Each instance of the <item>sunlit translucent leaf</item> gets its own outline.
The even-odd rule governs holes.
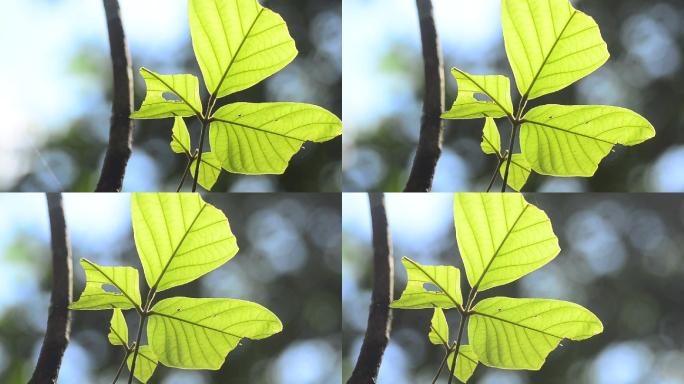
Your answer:
[[[513,154],[509,171],[508,181],[508,185],[516,191],[521,191],[528,179],[531,173],[531,168],[525,157],[521,154]],[[506,164],[504,161],[500,168],[500,173],[502,178],[505,176]]]
[[[210,136],[212,150],[222,163],[224,169],[232,173],[251,174],[283,174],[292,156],[297,153],[305,141],[322,142],[330,140],[340,135],[342,131],[342,123],[338,117],[322,108],[313,105],[296,103],[235,103],[220,108],[214,115],[214,121],[211,125]]]
[[[154,351],[147,345],[141,345],[136,360],[136,365],[134,375],[134,377],[143,383],[146,383],[153,374],[158,364],[158,359]],[[133,353],[131,353],[127,360],[127,365],[130,371],[133,359]]]
[[[460,272],[457,268],[450,266],[428,266],[422,265],[408,258],[404,257],[402,263],[407,271],[408,279],[407,285],[399,300],[396,300],[391,303],[391,308],[416,309],[431,308],[436,307],[446,309],[458,307],[462,304],[462,297],[460,285]],[[436,288],[438,291],[430,291],[425,288]]]
[[[483,130],[483,137],[481,145],[482,150],[486,154],[494,154],[500,157],[501,149],[501,141],[500,134],[498,130],[497,126],[493,118],[487,118]]]
[[[120,309],[114,309],[112,318],[110,324],[110,331],[108,337],[109,342],[113,345],[117,345],[128,346],[128,326],[124,317]]]
[[[467,119],[487,117],[498,118],[513,114],[513,109],[510,90],[510,80],[504,76],[484,76],[472,75],[455,68],[453,68],[452,73],[456,80],[458,85],[458,93],[457,98],[450,111],[443,114],[441,118],[448,119]]]
[[[92,310],[111,309],[115,308],[126,309],[139,308],[141,303],[139,287],[139,275],[136,269],[129,267],[108,267],[100,266],[86,259],[81,259],[80,263],[84,270],[86,275],[86,286],[78,301],[71,304],[70,308],[76,310]],[[104,289],[108,286],[108,290]]]
[[[471,345],[462,345],[459,349],[458,357],[456,361],[456,367],[454,375],[457,378],[463,383],[467,382],[473,374],[478,364],[478,358]],[[453,358],[454,354],[452,351],[447,360],[447,365],[450,369],[453,363]]]
[[[526,202],[521,194],[455,194],[454,212],[457,242],[464,265],[467,278],[471,286],[481,291],[512,282],[550,262],[560,251],[558,240],[553,231],[550,220],[542,210]]]
[[[236,240],[230,229],[226,216],[218,209],[204,202],[199,194],[155,193],[134,193],[132,197],[132,219],[136,245],[148,285],[159,292],[194,280],[222,265],[231,259],[238,251]]]
[[[191,150],[191,142],[187,126],[183,118],[181,117],[176,117],[172,131],[172,138],[170,146],[173,152],[181,154],[190,154]]]
[[[190,28],[194,50],[209,92],[220,97],[248,88],[282,69],[296,57],[297,51],[284,20],[277,14],[261,6],[257,0],[189,0]]]
[[[179,297],[161,300],[152,309],[147,328],[149,341],[162,364],[173,367],[216,370],[220,368],[229,352],[234,349],[242,338],[262,339],[282,331],[282,325],[277,316],[264,307],[252,302],[230,299],[198,299]]]
[[[140,109],[132,114],[130,118],[137,119],[154,119],[181,116],[185,117],[190,116],[201,115],[202,109],[201,101],[199,91],[199,82],[196,76],[190,75],[160,75],[144,68],[139,71],[145,80],[147,88],[147,94]]]
[[[214,153],[207,152],[202,155],[202,163],[200,166],[198,183],[207,190],[211,190],[218,179],[221,171],[221,163],[215,155]],[[197,160],[194,160],[190,168],[192,176],[195,177],[195,173]]]
[[[584,340],[602,332],[603,326],[600,320],[590,311],[576,304],[562,301],[542,299],[517,299],[502,297],[496,297],[483,300],[475,306],[468,327],[469,340],[481,362],[486,365],[501,368],[539,370],[549,353],[554,350],[563,339]]]
[[[513,70],[518,88],[521,94],[533,99],[560,90],[588,75],[604,64],[609,58],[606,42],[602,39],[598,24],[589,16],[574,9],[568,0],[502,0],[502,21],[506,51]]]
[[[442,345],[449,346],[449,329],[447,321],[443,311],[441,308],[435,308],[433,316],[431,321],[430,330],[428,337],[431,343],[437,345]]]
[[[575,106],[545,105],[530,110],[524,117],[525,122],[521,128],[521,148],[532,169],[541,174],[559,176],[592,176],[596,171],[601,160],[608,155],[615,144],[630,146],[641,143],[655,136],[655,130],[649,122],[638,114],[624,108],[605,106]]]

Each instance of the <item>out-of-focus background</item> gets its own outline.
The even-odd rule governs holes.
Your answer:
[[[0,62],[0,113],[3,117],[2,139],[0,143],[0,191],[90,191],[95,189],[105,151],[109,128],[111,87],[111,67],[105,17],[101,1],[65,0],[26,0],[5,2],[0,18],[0,47],[6,58]],[[286,21],[300,53],[293,63],[261,84],[226,98],[224,102],[243,101],[296,101],[317,104],[341,116],[341,0],[295,0],[285,1],[261,0],[262,4],[281,14]],[[145,94],[144,82],[137,71],[142,66],[167,74],[184,73],[200,74],[191,45],[186,0],[120,0],[124,24],[133,60],[137,110]],[[341,142],[339,138],[323,144],[306,144],[283,176],[243,176],[224,173],[213,191],[340,191]],[[185,167],[187,159],[170,151],[171,119],[136,122],[133,156],[127,170],[124,186],[125,191],[175,191]],[[188,126],[194,141],[199,135],[199,127],[196,122]]]
[[[577,302],[597,314],[605,326],[604,333],[582,342],[565,342],[551,354],[540,372],[508,371],[479,366],[471,382],[478,384],[637,384],[684,384],[684,196],[625,194],[543,195],[526,195],[527,200],[546,211],[560,240],[561,252],[554,261],[515,283],[483,292],[483,297],[500,296],[553,298]],[[452,209],[453,194],[410,195],[389,194],[387,198],[388,217],[393,237],[395,256],[395,297],[399,297],[406,284],[406,272],[399,261],[403,255],[425,264],[462,266],[455,240]],[[366,326],[371,285],[371,231],[366,194],[346,194],[343,198],[343,377],[348,377],[355,363]],[[443,356],[443,350],[429,343],[427,336],[432,312],[428,310],[394,310],[394,326],[380,372],[379,383],[408,384],[431,382]],[[447,315],[452,328],[457,326],[458,314],[449,311]],[[445,384],[448,377],[445,373],[440,382]],[[467,283],[464,278],[463,288],[467,293]]]
[[[283,332],[266,339],[257,341],[243,340],[242,345],[230,353],[220,371],[195,371],[158,367],[151,382],[169,384],[235,383],[244,384],[305,384],[340,383],[341,372],[340,305],[341,255],[340,196],[335,194],[221,195],[205,195],[205,200],[224,210],[238,241],[240,252],[225,265],[190,284],[168,291],[165,296],[212,297],[239,298],[260,303],[278,315],[284,325]],[[11,384],[26,383],[35,365],[47,322],[51,273],[48,218],[45,197],[39,194],[0,194],[0,284],[0,382]],[[75,299],[83,291],[85,275],[77,260],[84,257],[103,265],[130,265],[142,270],[135,248],[130,220],[130,195],[68,195],[64,196],[66,216],[73,247],[75,287]],[[107,337],[111,311],[75,311],[72,318],[72,338],[64,357],[59,383],[111,383],[122,357],[122,349],[109,345]],[[137,317],[131,312],[127,317],[130,328],[137,327]]]
[[[524,190],[531,191],[609,191],[684,191],[684,135],[683,125],[684,75],[682,68],[684,2],[676,0],[608,0],[604,1],[572,0],[573,4],[596,19],[608,44],[611,58],[607,64],[589,77],[562,91],[536,100],[530,107],[540,104],[603,104],[621,106],[635,110],[650,120],[657,130],[657,138],[632,148],[618,147],[601,165],[595,177],[589,179],[575,178],[567,179],[533,176]],[[423,67],[416,7],[414,0],[345,0],[343,5],[344,107],[345,135],[344,139],[343,184],[345,191],[401,191],[405,185],[419,133],[423,87]],[[449,109],[456,97],[456,82],[448,71],[452,66],[476,74],[503,74],[513,79],[505,52],[500,21],[500,0],[433,0],[438,30],[444,50],[447,94],[446,105]],[[444,151],[437,170],[434,187],[435,191],[484,191],[496,164],[496,159],[484,155],[479,148],[484,123],[482,119],[469,121],[447,121]],[[504,140],[508,134],[508,126],[501,123],[500,128]]]

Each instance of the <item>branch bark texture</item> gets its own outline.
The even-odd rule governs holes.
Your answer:
[[[123,26],[118,0],[103,0],[107,22],[113,71],[113,95],[112,114],[110,124],[109,142],[96,192],[117,192],[121,191],[126,168],[132,152],[132,141],[133,123],[130,117],[133,109],[134,97],[132,64]]]
[[[389,340],[392,320],[392,313],[389,305],[393,299],[394,283],[393,265],[394,265],[391,237],[386,213],[384,195],[376,193],[369,194],[373,234],[373,248],[374,252],[373,265],[373,283],[372,302],[370,308],[366,333],[357,362],[348,384],[367,384],[376,383],[377,377],[384,352]]]
[[[420,136],[417,150],[405,192],[428,192],[432,189],[432,185],[437,164],[442,152],[443,124],[441,117],[445,107],[445,86],[443,56],[435,22],[433,8],[431,0],[416,0],[419,18],[424,65],[425,89],[423,104],[423,111]]]
[[[62,203],[62,196],[58,194],[47,194],[47,199],[51,232],[52,264],[52,291],[46,332],[36,367],[29,383],[34,384],[56,383],[63,356],[69,341],[71,316],[68,307],[72,301],[73,291],[71,248]]]

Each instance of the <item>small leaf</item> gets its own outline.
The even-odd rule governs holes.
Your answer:
[[[211,94],[216,94],[219,98],[250,87],[279,71],[292,61],[297,55],[295,44],[282,17],[259,4],[257,0],[189,0],[190,27],[194,50],[207,87]]]
[[[113,310],[113,314],[110,325],[110,331],[108,337],[109,342],[113,345],[120,345],[128,347],[128,326],[121,310],[117,308]]]
[[[221,163],[215,155],[214,153],[209,152],[202,154],[202,163],[200,166],[198,183],[204,188],[209,191],[211,190],[217,181],[221,171]],[[190,168],[192,176],[195,177],[195,173],[197,160],[194,160]]]
[[[390,307],[394,308],[413,309],[420,309],[436,307],[446,309],[460,307],[462,303],[462,297],[460,285],[460,273],[459,269],[451,266],[424,266],[406,257],[401,259],[408,275],[408,280],[406,288],[399,299],[392,302]],[[437,288],[437,292],[429,291],[425,288],[426,284]]]
[[[159,302],[154,306],[147,327],[149,340],[161,363],[170,367],[217,370],[221,367],[228,353],[236,347],[243,337],[256,340],[265,338],[282,331],[282,324],[276,315],[262,306],[251,302],[232,299],[219,299],[174,297]]]
[[[160,75],[144,68],[139,71],[145,80],[147,87],[147,92],[146,97],[140,109],[132,114],[130,118],[137,119],[155,119],[180,116],[184,117],[202,115],[202,108],[199,90],[199,82],[196,76],[190,75]],[[171,99],[167,95],[172,95],[180,100]]]
[[[541,299],[518,299],[503,297],[496,297],[483,300],[475,306],[468,327],[469,340],[481,362],[486,365],[499,368],[536,370],[540,369],[549,353],[554,350],[563,339],[584,340],[602,332],[603,326],[600,320],[591,312],[585,308],[573,303],[555,300]]]
[[[141,300],[139,289],[139,278],[137,269],[129,267],[106,267],[100,266],[86,259],[81,259],[80,263],[84,270],[86,275],[86,286],[78,301],[71,304],[69,308],[75,310],[91,310],[114,309],[114,308],[125,309],[140,308]],[[104,290],[105,285],[111,287],[118,292]]]
[[[646,119],[631,111],[623,108],[606,106],[576,106],[544,105],[531,110],[525,115],[521,131],[521,146],[522,152],[535,172],[546,175],[561,176],[593,176],[601,160],[608,155],[616,143],[630,147],[655,137],[655,129]]]
[[[459,349],[458,357],[456,361],[456,369],[453,375],[463,383],[467,383],[467,382],[473,374],[477,367],[478,363],[478,358],[471,345],[462,345]],[[452,351],[447,360],[447,366],[451,369],[453,362],[454,353]]]
[[[226,217],[220,210],[204,202],[199,194],[153,193],[133,193],[132,198],[132,218],[135,241],[148,285],[157,291],[161,291],[190,282],[219,267],[234,257],[239,249]]]
[[[211,147],[216,156],[223,163],[223,168],[232,173],[251,174],[283,174],[290,160],[306,141],[321,142],[330,140],[342,134],[342,123],[338,117],[322,108],[313,105],[297,103],[235,103],[221,107],[214,115],[210,130]]]
[[[450,111],[443,114],[441,118],[448,119],[470,119],[486,117],[497,118],[513,115],[513,109],[510,90],[510,80],[504,76],[484,76],[472,75],[453,67],[452,73],[457,82],[458,88],[458,96]],[[489,100],[478,100],[477,95],[487,98]]]
[[[483,130],[483,137],[481,145],[482,150],[486,154],[490,154],[500,156],[501,152],[501,141],[500,134],[498,130],[497,126],[493,118],[487,118]]]
[[[173,152],[180,154],[185,154],[190,155],[191,151],[191,142],[187,126],[183,118],[181,117],[176,117],[172,131],[172,138],[170,146]]]
[[[435,308],[430,327],[430,331],[428,336],[431,343],[437,345],[443,345],[447,347],[449,346],[449,327],[446,318],[442,309],[440,308]]]
[[[135,368],[134,377],[143,383],[146,383],[154,373],[158,364],[158,359],[155,353],[149,345],[141,345],[139,349]],[[127,365],[130,372],[134,355],[132,352],[127,358]]]
[[[454,201],[454,213],[457,241],[468,281],[473,288],[481,291],[512,282],[546,264],[555,258],[560,251],[558,240],[553,231],[550,220],[542,210],[526,202],[521,194],[456,194]]]
[[[521,154],[513,154],[509,171],[508,183],[507,184],[516,191],[521,191],[528,179],[531,173],[531,168],[525,157]],[[506,161],[500,166],[500,173],[503,180],[506,168]]]
[[[572,4],[567,0],[502,0],[502,21],[506,51],[514,73],[517,86],[521,94],[531,100],[562,89],[590,74],[603,65],[609,58],[607,46],[601,35],[598,25],[591,17],[573,8]]]

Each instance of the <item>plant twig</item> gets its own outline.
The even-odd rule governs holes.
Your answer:
[[[490,192],[493,187],[497,177],[500,171],[499,170],[504,161],[505,161],[505,157],[498,157],[498,160],[497,165],[492,175],[490,182],[486,191],[488,193]],[[498,153],[497,156],[501,156]]]
[[[113,99],[109,141],[101,173],[96,192],[119,192],[122,188],[126,168],[132,152],[132,139],[133,123],[130,118],[133,108],[134,98],[132,66],[130,55],[122,22],[118,0],[102,0],[106,14],[113,71]]]
[[[503,182],[501,193],[505,193],[507,190],[509,173],[512,160],[512,156],[514,149],[515,142],[519,125],[518,121],[512,124],[512,129],[510,141],[508,149],[508,156],[506,160],[506,167]]]
[[[69,341],[71,316],[68,307],[72,300],[73,292],[73,287],[71,249],[62,202],[62,196],[58,194],[46,194],[47,200],[51,233],[52,265],[52,290],[46,332],[39,356],[37,364],[29,383],[33,384],[56,383],[64,353]]]
[[[425,91],[423,101],[423,111],[420,136],[416,154],[408,181],[404,192],[428,192],[432,189],[432,185],[437,164],[442,151],[443,123],[441,117],[445,107],[445,86],[443,56],[435,23],[432,0],[416,0],[420,25],[423,57],[424,63]]]
[[[130,369],[129,379],[128,380],[128,384],[131,384],[133,379],[136,366],[137,358],[139,354],[140,345],[142,333],[146,316],[141,314],[138,328],[136,340],[134,346],[133,357]]]
[[[202,160],[202,155],[205,139],[207,129],[210,123],[209,117],[202,120],[202,127],[201,129],[199,146],[197,154],[197,160],[193,182],[192,192],[196,192],[199,178],[200,174],[200,167]]]
[[[191,166],[193,161],[196,157],[196,155],[192,156],[188,155],[188,161],[184,172],[176,191],[177,193],[180,192],[190,171]]]
[[[451,352],[451,348],[446,348],[445,356],[442,360],[439,368],[431,383],[432,384],[436,384],[438,379],[441,374],[449,356]]]
[[[453,358],[450,370],[450,376],[447,384],[451,384],[455,375],[455,371],[456,363],[458,355],[462,341],[463,334],[466,322],[468,315],[461,315],[461,317],[458,334],[453,353],[454,358]]]
[[[389,306],[393,298],[393,261],[392,241],[386,214],[384,195],[372,192],[369,196],[373,233],[373,247],[374,251],[373,266],[373,290],[366,332],[357,363],[347,384],[362,384],[375,383],[378,375],[384,352],[389,340],[392,321],[392,312]]]
[[[112,383],[112,384],[116,384],[121,374],[129,356],[131,352],[130,349],[129,350],[127,346],[126,348],[126,352],[123,360],[118,369],[115,377]]]

